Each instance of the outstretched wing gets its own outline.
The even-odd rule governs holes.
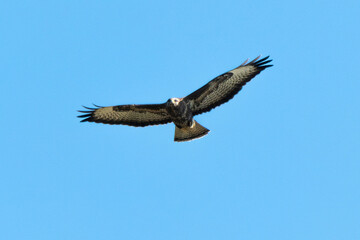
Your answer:
[[[232,70],[217,77],[196,91],[187,96],[184,100],[189,102],[194,115],[200,114],[209,111],[214,108],[230,100],[240,91],[243,86],[263,70],[274,65],[265,65],[273,60],[267,60],[270,56],[258,60],[260,56],[247,64],[248,59],[242,64],[238,67]]]
[[[151,104],[147,105],[122,105],[106,107],[91,108],[85,107],[88,111],[78,111],[86,114],[77,117],[84,118],[81,122],[92,122],[108,124],[119,124],[132,126],[137,127],[142,127],[152,125],[165,124],[171,122],[171,118],[167,113],[165,108],[165,104]]]

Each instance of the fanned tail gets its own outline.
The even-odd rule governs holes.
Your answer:
[[[189,141],[200,138],[206,135],[211,130],[209,130],[198,123],[194,120],[194,124],[190,127],[186,127],[180,128],[176,126],[175,127],[175,134],[174,141],[179,142]]]

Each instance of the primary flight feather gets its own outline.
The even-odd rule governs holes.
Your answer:
[[[84,118],[81,122],[92,122],[108,124],[119,124],[137,127],[143,127],[153,125],[166,124],[172,122],[175,124],[175,141],[180,142],[192,140],[205,136],[210,131],[198,123],[193,118],[194,116],[208,111],[232,99],[242,88],[249,81],[266,68],[273,66],[268,64],[273,60],[268,60],[269,56],[259,60],[260,56],[248,63],[246,61],[238,67],[217,77],[199,89],[184,98],[170,98],[167,102],[160,104],[128,105],[120,105],[116,106],[91,108],[85,107],[87,110],[78,112],[86,113],[77,117]]]

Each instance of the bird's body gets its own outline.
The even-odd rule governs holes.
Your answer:
[[[170,98],[166,103],[166,110],[169,115],[170,115],[172,122],[177,126],[181,128],[184,127],[190,127],[193,123],[193,117],[191,109],[189,103],[179,98]]]
[[[162,104],[134,105],[122,105],[107,107],[89,108],[85,107],[90,111],[79,111],[87,114],[78,117],[86,118],[81,121],[111,124],[120,124],[138,127],[142,127],[150,125],[166,124],[172,122],[175,124],[175,142],[187,141],[202,137],[210,131],[198,123],[193,118],[194,116],[208,111],[228,101],[236,95],[245,84],[267,67],[271,67],[273,65],[265,65],[271,61],[268,57],[258,60],[259,57],[249,63],[245,62],[238,67],[217,77],[199,89],[184,98],[171,98],[166,102]]]

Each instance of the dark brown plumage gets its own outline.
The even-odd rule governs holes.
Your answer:
[[[151,125],[166,124],[172,122],[176,124],[175,135],[175,141],[187,141],[202,137],[210,131],[202,126],[193,119],[193,116],[204,113],[225,103],[231,99],[241,90],[243,86],[258,74],[265,69],[273,65],[266,65],[271,62],[267,57],[260,59],[259,57],[248,63],[246,61],[238,67],[217,77],[199,89],[184,98],[171,98],[166,102],[162,104],[132,105],[120,105],[116,106],[91,108],[85,107],[87,110],[78,112],[87,113],[78,117],[85,118],[80,122],[92,122],[110,124],[120,124],[138,127],[142,127]]]

